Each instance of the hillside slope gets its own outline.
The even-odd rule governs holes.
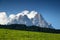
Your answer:
[[[0,29],[0,40],[60,40],[60,34],[47,33],[40,32],[36,32],[26,31],[17,30],[5,29]]]

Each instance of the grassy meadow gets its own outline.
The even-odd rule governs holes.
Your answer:
[[[26,31],[17,30],[5,29],[0,29],[0,40],[60,40],[60,34],[47,33],[39,32]]]

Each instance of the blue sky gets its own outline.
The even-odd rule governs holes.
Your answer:
[[[42,14],[46,21],[52,24],[54,28],[59,29],[60,29],[60,0],[0,0],[0,12],[4,12],[3,11],[7,12],[7,15],[15,13],[15,14],[21,12],[25,10],[29,10],[30,11],[34,10]]]

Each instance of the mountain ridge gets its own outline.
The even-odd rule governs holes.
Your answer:
[[[6,18],[6,23],[5,23],[6,25],[10,25],[10,24],[24,24],[28,26],[32,26],[32,25],[39,26],[39,27],[53,28],[51,24],[48,24],[48,22],[46,22],[42,15],[35,11],[31,11],[30,13],[28,10],[22,11],[22,12],[15,15],[15,14],[10,14],[9,17],[5,17]],[[3,12],[1,14],[3,14],[2,16],[0,15],[3,18],[0,18],[1,19],[3,20],[4,19],[4,16],[7,16],[6,13],[3,13]],[[2,21],[3,22],[3,21]],[[5,22],[5,21],[4,22]],[[1,24],[1,23],[0,24]]]

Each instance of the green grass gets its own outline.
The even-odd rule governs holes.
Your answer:
[[[47,33],[40,32],[36,32],[26,31],[16,30],[4,29],[0,29],[0,40],[60,40],[60,34]]]

